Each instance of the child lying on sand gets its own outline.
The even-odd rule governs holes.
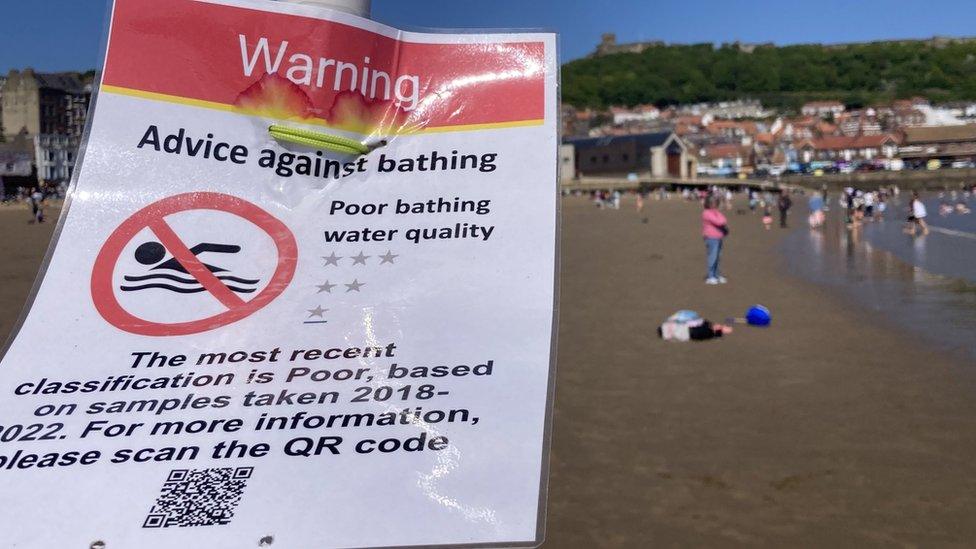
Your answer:
[[[697,341],[717,338],[732,332],[732,328],[726,325],[714,323],[701,318],[695,311],[682,310],[672,315],[657,329],[659,337],[667,341],[687,341],[692,340]]]

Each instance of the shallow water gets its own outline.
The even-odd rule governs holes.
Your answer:
[[[903,232],[908,200],[903,196],[900,203],[891,203],[882,221],[865,222],[862,227],[852,230],[844,226],[841,212],[834,199],[825,227],[818,231],[799,226],[784,241],[787,264],[795,274],[841,293],[855,306],[877,311],[890,322],[919,334],[942,349],[976,358],[976,213],[939,216],[938,197],[927,197],[928,221],[932,231],[929,235],[913,237]]]

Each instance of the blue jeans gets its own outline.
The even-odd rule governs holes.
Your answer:
[[[707,278],[719,278],[720,276],[719,265],[723,239],[719,238],[704,238],[707,254]]]

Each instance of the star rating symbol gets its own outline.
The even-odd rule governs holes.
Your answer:
[[[339,267],[338,261],[343,257],[341,256],[337,256],[333,251],[330,256],[321,256],[325,261],[325,266],[333,265]]]
[[[366,256],[362,251],[356,256],[352,256],[351,259],[353,259],[353,265],[360,264],[366,266],[366,259],[372,256]]]
[[[306,310],[310,313],[308,318],[318,317],[319,318],[324,318],[322,315],[330,309],[325,309],[320,306],[315,307],[317,308]]]
[[[398,257],[398,254],[393,254],[389,249],[386,254],[378,256],[381,260],[381,265],[387,263],[394,264],[394,258]]]
[[[358,279],[354,279],[353,283],[344,284],[347,288],[346,293],[354,291],[359,292],[361,287],[365,285],[365,283],[358,283]]]
[[[364,250],[360,250],[357,255],[343,256],[338,256],[334,250],[327,256],[321,256],[325,263],[324,267],[332,266],[341,267],[339,261],[347,257],[352,260],[352,266],[361,265],[368,267],[368,259],[374,256],[366,255]],[[357,277],[351,283],[335,284],[328,280],[321,284],[314,285],[317,289],[316,294],[326,293],[331,294],[333,289],[341,285],[346,287],[345,293],[354,292],[359,293],[366,283],[360,282]],[[392,252],[389,248],[384,254],[375,256],[380,259],[379,265],[388,264],[396,264],[396,259],[401,256]],[[308,310],[311,316],[308,318],[317,317],[321,318],[323,313],[328,310],[318,307]]]
[[[333,287],[337,286],[336,284],[332,284],[327,280],[324,284],[316,285],[318,289],[317,293],[321,293],[325,292],[330,294]]]

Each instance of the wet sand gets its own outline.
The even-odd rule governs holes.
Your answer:
[[[650,201],[645,225],[626,199],[620,211],[597,210],[581,198],[563,200],[561,316],[548,547],[590,547],[783,546],[969,545],[976,534],[976,412],[976,386],[969,365],[937,354],[905,334],[893,331],[870,314],[788,275],[773,249],[786,231],[763,231],[756,217],[731,215],[724,265],[728,286],[705,286],[697,204]],[[754,301],[770,307],[775,323],[768,329],[742,327],[723,340],[698,343],[665,343],[656,338],[654,327],[677,309],[690,308],[713,320],[740,314]]]
[[[790,262],[789,269],[800,277],[841,293],[850,300],[849,306],[869,308],[895,327],[920,335],[928,342],[971,363],[976,360],[976,255],[976,241],[970,231],[953,234],[938,233],[952,222],[976,220],[971,216],[961,219],[935,218],[930,223],[931,235],[910,237],[904,233],[901,212],[890,212],[884,219],[865,222],[859,226],[846,228],[841,210],[828,212],[827,222],[821,231],[800,230],[790,233],[783,242],[785,253],[804,260]]]
[[[967,545],[976,533],[976,382],[968,364],[938,353],[848,303],[790,275],[773,250],[786,231],[763,231],[756,217],[730,215],[732,233],[725,250],[724,269],[729,285],[709,287],[702,283],[704,250],[699,235],[697,204],[650,201],[644,214],[637,214],[628,199],[620,211],[598,210],[582,199],[563,199],[561,320],[547,547],[822,546]],[[0,335],[10,330],[31,285],[53,225],[27,225],[27,211],[0,211]],[[741,314],[756,301],[771,308],[775,324],[769,329],[740,328],[723,340],[701,343],[665,343],[656,338],[655,327],[676,309],[691,308],[714,320]]]

